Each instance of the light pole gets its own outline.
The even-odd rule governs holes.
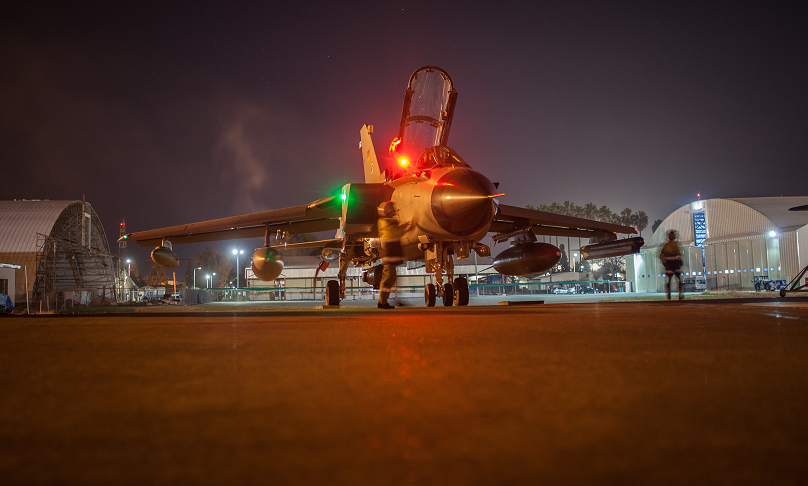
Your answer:
[[[214,272],[212,272],[212,274],[210,282],[210,286],[212,289],[213,281],[213,277],[217,274]]]
[[[203,267],[196,267],[193,271],[193,288],[196,289],[195,273],[197,269],[198,270],[202,268]]]
[[[128,273],[128,277],[131,281],[131,259],[127,259]],[[130,300],[134,300],[132,298],[131,292],[131,288],[128,288],[129,292],[128,291],[130,299]],[[128,282],[126,282],[126,286],[128,287]]]
[[[242,250],[233,249],[232,252],[236,257],[237,261],[237,266],[236,270],[237,280],[236,288],[240,288],[240,284],[239,280],[240,278],[239,263],[239,255],[243,254],[245,252]]]
[[[210,275],[206,275],[205,277],[206,281],[206,288],[210,288]]]

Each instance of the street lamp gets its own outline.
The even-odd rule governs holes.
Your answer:
[[[206,288],[210,288],[210,275],[206,275],[205,277],[206,281]]]
[[[239,265],[239,255],[243,254],[245,252],[242,250],[233,249],[232,252],[236,257],[237,261],[237,266],[236,270],[237,280],[236,288],[239,288],[240,286],[239,280],[240,276]]]
[[[195,273],[197,269],[198,270],[202,268],[203,267],[195,267],[193,271],[193,288],[196,289]]]
[[[126,261],[128,266],[128,277],[131,281],[131,259],[127,259]],[[126,282],[126,286],[129,290],[129,294],[130,300],[133,300],[131,293],[131,289],[128,285],[128,282]]]

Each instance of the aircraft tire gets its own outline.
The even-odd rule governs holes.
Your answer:
[[[454,301],[454,289],[452,283],[445,283],[443,290],[443,306],[449,307],[453,305]]]
[[[326,305],[339,305],[340,301],[340,288],[339,281],[335,280],[328,280],[326,287]]]
[[[424,293],[425,297],[425,303],[427,307],[434,307],[436,302],[436,290],[434,284],[430,283],[425,285],[425,289]]]
[[[460,306],[467,306],[469,302],[469,289],[467,279],[463,277],[459,277],[454,280],[454,301],[455,305]]]

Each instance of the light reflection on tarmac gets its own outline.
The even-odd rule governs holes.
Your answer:
[[[514,307],[479,305],[461,309],[408,307],[385,312],[361,307],[327,311],[296,307],[233,315],[236,306],[221,304],[199,308],[213,312],[103,316],[0,318],[0,476],[5,484],[679,484],[804,484],[808,479],[805,454],[808,449],[808,309],[795,299],[784,303],[686,302],[573,304]]]

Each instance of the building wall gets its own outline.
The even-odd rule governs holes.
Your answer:
[[[798,266],[800,270],[808,265],[808,225],[799,228],[796,232],[796,241],[798,256]]]
[[[10,298],[12,302],[15,302],[15,269],[6,267],[0,267],[0,280],[5,280],[7,283],[8,290],[7,294]],[[4,292],[1,288],[0,292]]]
[[[24,303],[28,294],[32,305],[37,297],[42,298],[46,292],[53,293],[81,287],[99,290],[112,296],[114,287],[114,276],[108,242],[101,223],[91,204],[80,201],[69,201],[27,200],[23,201],[0,201],[0,261],[17,264],[22,267],[15,272],[15,284],[16,304]],[[59,252],[44,252],[46,240],[58,238],[68,243],[58,245]],[[80,232],[69,230],[81,227],[82,221],[86,222],[85,242],[81,240]],[[40,250],[51,259],[44,263],[38,259]],[[38,272],[41,276],[48,275],[47,279],[37,279]],[[82,214],[90,214],[89,220],[85,221]],[[84,252],[76,247],[87,248]]]
[[[797,231],[790,231],[785,233],[780,234],[778,240],[781,272],[782,278],[788,277],[789,281],[795,277],[802,268],[799,263],[799,257],[797,243]]]
[[[754,277],[767,276],[772,279],[792,280],[808,261],[808,226],[781,228],[765,215],[735,200],[712,199],[698,202],[703,208],[707,225],[707,238],[704,249],[704,269],[702,265],[701,247],[693,246],[693,205],[685,205],[666,218],[644,248],[631,261],[631,271],[627,273],[636,283],[637,292],[664,292],[665,281],[664,270],[658,256],[669,230],[676,229],[679,233],[684,263],[683,274],[706,277],[708,289],[727,289],[754,290]],[[783,220],[782,213],[792,218],[792,214],[787,214],[772,205],[772,213]],[[778,233],[773,237],[769,235],[770,230]],[[801,255],[800,249],[805,249]]]

